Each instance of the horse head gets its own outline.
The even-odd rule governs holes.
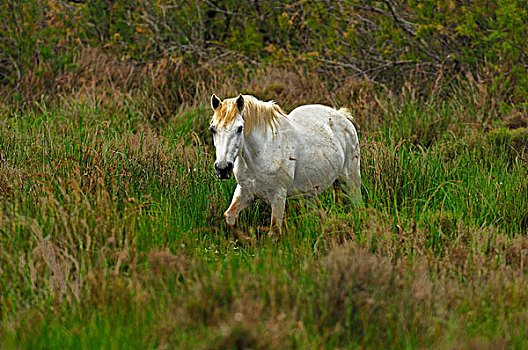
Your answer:
[[[211,106],[214,112],[210,127],[210,130],[213,135],[213,140],[216,150],[216,160],[214,165],[217,176],[221,179],[230,179],[235,160],[241,150],[244,138],[244,121],[242,113],[244,109],[244,99],[241,94],[235,99],[229,99],[222,102],[214,93],[211,98]]]

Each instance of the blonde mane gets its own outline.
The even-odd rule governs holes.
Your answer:
[[[273,101],[263,102],[250,95],[243,95],[244,101],[244,107],[243,111],[245,135],[255,128],[269,127],[273,130],[278,123],[280,123],[280,117],[286,117],[286,113]],[[211,121],[211,124],[216,123],[219,128],[232,122],[236,119],[237,111],[236,102],[236,98],[231,98],[223,101],[217,109],[216,109]]]

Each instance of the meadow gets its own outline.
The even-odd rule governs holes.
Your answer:
[[[277,240],[266,236],[270,208],[258,202],[240,217],[239,228],[256,239],[252,244],[240,244],[227,229],[221,215],[229,203],[236,182],[217,180],[212,167],[214,154],[207,126],[211,112],[205,101],[163,123],[154,123],[132,107],[102,108],[97,103],[72,101],[49,107],[44,104],[25,114],[14,114],[2,120],[0,142],[2,203],[0,240],[2,344],[9,348],[177,347],[181,348],[370,347],[526,347],[526,320],[528,198],[527,127],[483,130],[482,126],[499,122],[494,115],[485,115],[458,95],[448,99],[424,101],[409,97],[366,103],[366,98],[351,106],[360,133],[364,208],[351,209],[335,189],[318,198],[315,210],[296,200],[288,201],[285,232]]]
[[[31,0],[0,5],[0,105],[0,348],[17,349],[111,348],[254,349],[297,348],[388,348],[491,349],[528,347],[528,148],[526,14],[522,1],[508,0],[497,4],[438,2],[307,1],[283,3],[271,0],[243,3],[229,0],[196,2],[134,0],[76,2]],[[352,208],[335,187],[318,196],[313,207],[300,199],[288,200],[282,236],[268,237],[270,208],[258,201],[240,215],[237,227],[253,240],[238,243],[222,219],[236,185],[235,179],[220,181],[213,172],[214,152],[209,126],[211,93],[225,99],[241,92],[276,101],[287,112],[301,104],[318,103],[351,109],[360,138],[363,207]]]

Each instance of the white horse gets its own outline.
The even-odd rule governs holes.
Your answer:
[[[239,213],[250,205],[255,198],[259,198],[271,205],[271,234],[277,227],[280,234],[282,227],[286,198],[293,196],[306,196],[310,198],[321,192],[337,180],[353,203],[359,204],[361,200],[360,149],[356,130],[346,109],[337,110],[324,105],[306,105],[296,108],[288,116],[274,101],[264,102],[252,96],[244,95],[222,101],[213,93],[211,100],[211,105],[214,112],[210,126],[216,151],[215,171],[220,179],[229,179],[233,170],[238,183],[231,203],[224,215],[227,224],[233,229]]]

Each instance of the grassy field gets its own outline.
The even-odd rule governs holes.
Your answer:
[[[211,137],[206,130],[210,113],[206,103],[188,108],[166,122],[151,122],[132,106],[118,108],[80,101],[56,103],[51,108],[43,103],[30,112],[5,114],[0,123],[0,348],[266,348],[289,347],[307,348],[364,347],[395,348],[476,348],[527,347],[528,227],[528,125],[511,131],[505,121],[459,96],[429,101],[406,96],[395,100],[378,96],[375,113],[361,104],[351,106],[360,133],[364,208],[354,210],[343,203],[341,194],[332,189],[319,198],[316,209],[307,209],[298,201],[288,201],[284,235],[277,240],[266,237],[270,209],[258,202],[240,216],[239,227],[255,239],[252,245],[237,244],[221,219],[234,191],[235,181],[221,182],[214,177]]]
[[[528,14],[525,0],[477,1],[377,1],[355,0],[314,1],[48,0],[0,2],[0,339],[0,349],[129,348],[235,349],[408,348],[467,349],[528,348],[528,100]],[[338,189],[330,189],[308,207],[299,199],[288,201],[282,237],[269,238],[270,208],[257,201],[239,218],[239,228],[253,238],[251,243],[237,243],[222,219],[235,187],[235,180],[219,181],[213,171],[214,151],[208,127],[212,92],[223,98],[247,92],[263,100],[273,99],[287,111],[303,104],[317,103],[350,108],[360,135],[363,207],[349,208]]]

